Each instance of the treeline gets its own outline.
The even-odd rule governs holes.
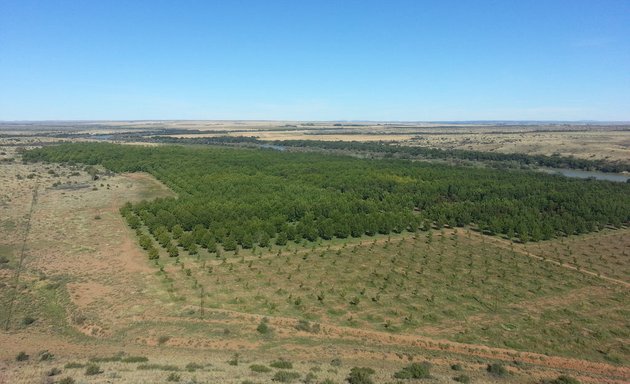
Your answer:
[[[252,136],[222,136],[198,138],[180,138],[164,136],[153,137],[148,141],[175,144],[230,145],[255,146],[263,146],[271,144],[279,147],[312,148],[359,153],[366,153],[379,154],[386,157],[394,157],[404,159],[457,160],[492,163],[496,165],[504,166],[510,163],[527,167],[539,167],[562,168],[618,173],[630,170],[630,164],[603,160],[592,160],[561,156],[532,155],[515,153],[502,153],[455,149],[445,149],[415,146],[408,146],[382,142],[334,141],[308,140],[288,140],[264,141]]]
[[[275,141],[274,144],[290,147],[311,147],[335,150],[380,153],[401,158],[448,159],[455,159],[482,162],[514,162],[522,165],[529,166],[578,169],[583,170],[598,170],[604,172],[612,172],[616,173],[630,171],[630,164],[619,163],[602,160],[592,160],[558,156],[532,155],[513,153],[503,153],[453,149],[444,149],[414,146],[406,146],[377,142],[335,141],[295,140]]]
[[[148,171],[179,194],[178,198],[165,198],[125,205],[121,211],[133,229],[146,226],[157,242],[175,256],[179,246],[194,254],[201,247],[220,251],[296,241],[352,237],[425,229],[434,224],[456,226],[473,225],[490,233],[500,233],[526,241],[535,241],[563,235],[593,231],[608,225],[618,227],[630,222],[630,184],[571,179],[533,172],[460,167],[394,159],[372,160],[318,153],[301,153],[229,148],[169,146],[152,147],[130,146],[100,143],[74,143],[36,149],[23,153],[24,160],[92,164],[100,164],[114,172]],[[150,250],[154,242],[143,239],[143,246]]]
[[[263,145],[267,143],[266,141],[262,141],[254,136],[224,136],[204,137],[182,138],[170,136],[153,136],[147,139],[147,141],[152,142],[157,142],[167,144],[183,144],[206,145],[221,145],[244,144],[248,144]]]

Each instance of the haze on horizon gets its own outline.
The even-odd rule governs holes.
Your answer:
[[[7,0],[0,3],[0,120],[169,120],[173,119],[244,120],[355,120],[388,121],[525,120],[567,120],[630,121],[630,1],[536,1],[526,2],[448,1],[430,4],[416,1],[293,1],[167,2],[52,2]]]

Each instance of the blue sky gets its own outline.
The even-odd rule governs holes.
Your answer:
[[[201,1],[58,1],[0,0],[0,120],[83,119],[270,119],[323,120],[630,120],[630,1],[587,0],[545,1],[423,1],[315,0]]]

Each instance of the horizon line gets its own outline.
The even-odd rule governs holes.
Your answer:
[[[586,119],[574,120],[546,120],[524,119],[498,119],[442,120],[372,120],[350,119],[331,119],[311,120],[289,119],[39,119],[35,120],[23,119],[18,119],[6,120],[0,119],[0,124],[9,123],[45,123],[55,122],[59,123],[66,122],[128,122],[192,122],[196,121],[211,122],[297,122],[320,123],[421,123],[457,124],[470,123],[535,123],[558,124],[564,123],[595,124],[630,124],[630,120],[590,120]]]

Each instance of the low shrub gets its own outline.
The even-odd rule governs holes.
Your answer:
[[[375,372],[372,368],[360,367],[353,367],[350,372],[346,380],[350,384],[373,384],[371,377]]]
[[[302,382],[305,384],[312,384],[316,383],[317,376],[312,372],[309,372],[304,378]]]
[[[153,370],[172,371],[179,371],[178,367],[174,365],[151,364],[150,364],[142,364],[137,367],[138,370]]]
[[[95,363],[117,362],[118,362],[122,360],[122,355],[118,354],[117,355],[100,357],[91,357],[89,360],[90,362]]]
[[[20,351],[16,357],[16,361],[25,361],[29,360],[30,356],[23,351],[21,353]]]
[[[76,362],[71,362],[64,365],[65,370],[66,369],[81,368],[85,367],[85,364],[80,363]]]
[[[290,383],[300,378],[301,375],[297,372],[291,371],[277,371],[273,377],[272,376],[272,381],[275,381],[283,383]]]
[[[580,384],[580,381],[572,377],[564,375],[562,375],[557,378],[549,381],[546,381],[543,383],[548,384]]]
[[[471,380],[469,376],[463,374],[453,378],[454,381],[461,383],[466,384],[470,383]]]
[[[40,351],[38,355],[39,359],[39,361],[49,361],[53,359],[54,357],[54,355],[47,350],[43,350],[45,351]]]
[[[60,374],[61,372],[62,371],[58,368],[55,367],[51,369],[45,374],[48,376],[55,376]]]
[[[272,370],[272,369],[264,365],[256,364],[250,365],[250,370],[254,372],[263,373],[271,372]]]
[[[430,364],[426,362],[422,363],[413,363],[403,368],[399,371],[394,374],[394,377],[398,379],[422,379],[430,377]]]
[[[235,353],[232,357],[227,363],[230,365],[234,366],[238,366],[240,354],[239,353]]]
[[[487,369],[488,372],[492,375],[498,377],[503,377],[507,375],[508,373],[507,369],[501,364],[499,363],[495,363],[491,364],[488,364]]]
[[[99,374],[103,372],[100,368],[100,366],[95,364],[88,364],[85,371],[85,375],[92,376],[90,375],[95,375]]]
[[[271,367],[279,369],[291,369],[293,368],[293,364],[289,361],[282,359],[281,359],[270,363],[270,365]]]
[[[193,372],[198,369],[202,369],[205,367],[202,365],[197,363],[191,362],[192,363],[188,363],[185,367],[186,370],[190,372]]]
[[[166,381],[171,382],[178,382],[181,380],[181,376],[179,374],[172,372],[167,376],[167,377]]]
[[[295,327],[297,330],[306,332],[311,333],[319,333],[320,329],[320,325],[317,323],[312,323],[312,325],[309,321],[305,320],[299,320]]]
[[[165,344],[169,339],[170,341],[170,336],[164,335],[163,335],[158,338],[158,344],[160,345]]]
[[[147,357],[143,356],[127,356],[129,357],[122,358],[120,361],[124,363],[134,363],[147,362],[149,359]]]
[[[25,325],[30,325],[36,321],[36,319],[30,316],[25,316],[22,320],[22,324]]]
[[[271,328],[269,327],[267,322],[266,319],[263,319],[257,327],[256,329],[259,333],[264,335],[269,333],[271,330]]]
[[[75,380],[73,378],[69,377],[65,377],[57,382],[57,384],[75,384]]]

